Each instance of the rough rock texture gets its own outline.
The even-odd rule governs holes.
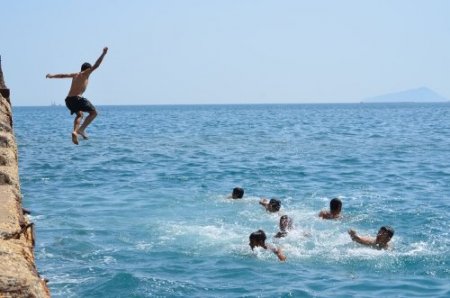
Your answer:
[[[12,111],[9,101],[0,94],[0,297],[51,297],[46,282],[40,277],[35,265],[34,254],[34,229],[33,225],[24,213],[21,203],[21,196],[18,172],[18,162],[17,147],[13,131],[12,122]]]
[[[1,64],[1,55],[0,58],[0,95],[2,95],[9,103],[10,91],[7,87],[5,83],[2,69]]]

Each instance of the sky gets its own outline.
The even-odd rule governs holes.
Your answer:
[[[13,106],[44,106],[52,103],[63,104],[70,85],[70,79],[45,79],[46,74],[78,72],[83,62],[94,63],[106,45],[110,48],[101,66],[92,74],[88,88],[84,95],[96,105],[205,104],[299,103],[321,103],[358,102],[369,97],[426,86],[450,100],[450,0],[316,0],[312,1],[294,0],[94,0],[22,0],[18,1],[2,1],[0,20],[0,52],[6,84],[10,88]]]

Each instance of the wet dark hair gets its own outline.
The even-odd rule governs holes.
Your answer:
[[[267,209],[272,212],[276,212],[280,210],[281,205],[281,201],[277,199],[273,198],[272,200],[271,198],[268,204],[269,208]]]
[[[235,199],[241,199],[243,197],[244,193],[244,189],[239,187],[235,187],[233,190],[232,194],[232,198]]]
[[[81,67],[81,71],[83,71],[87,69],[92,68],[92,65],[90,63],[86,62],[84,63],[83,63]]]
[[[390,238],[392,238],[394,234],[394,229],[392,227],[388,226],[382,226],[379,231],[384,231],[388,233],[386,234],[388,234]]]
[[[249,237],[250,245],[252,248],[253,249],[252,243],[255,242],[260,242],[265,243],[266,237],[266,235],[264,231],[260,229],[261,230],[259,230],[255,232],[251,233]]]
[[[288,230],[292,229],[293,223],[293,219],[286,215],[284,215],[280,217],[279,226],[279,227],[282,232],[286,232],[284,231]]]
[[[342,202],[341,200],[337,198],[333,198],[330,202],[330,211],[340,211],[342,207]]]

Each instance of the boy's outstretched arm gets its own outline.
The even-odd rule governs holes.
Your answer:
[[[352,240],[360,244],[370,246],[374,245],[374,241],[366,237],[362,237],[358,236],[354,230],[350,228],[348,232]]]
[[[72,73],[68,74],[57,74],[51,75],[53,74],[48,74],[47,73],[46,78],[72,78],[76,76],[76,73]]]
[[[104,57],[106,54],[108,50],[107,46],[106,48],[105,46],[102,53],[95,63],[92,68],[89,69],[90,71],[91,72],[98,68],[102,62]]]

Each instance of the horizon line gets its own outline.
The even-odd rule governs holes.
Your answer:
[[[288,102],[278,103],[218,103],[170,103],[128,104],[97,104],[96,106],[110,107],[143,106],[220,106],[243,105],[305,105],[357,105],[361,104],[368,105],[391,104],[427,104],[446,103],[450,103],[450,99],[446,101],[432,101],[428,102],[412,101],[403,101],[381,102],[369,102],[365,101],[351,102],[306,102],[292,103]],[[56,107],[54,108],[62,107],[66,107],[65,104],[56,104],[52,103],[48,105],[10,105],[13,107]]]

